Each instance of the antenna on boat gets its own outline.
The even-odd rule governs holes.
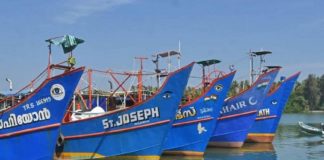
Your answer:
[[[12,91],[13,89],[13,84],[11,79],[7,78],[6,79],[7,83],[8,81],[9,86],[9,90]]]
[[[205,71],[205,67],[207,67],[214,64],[220,63],[222,61],[215,59],[211,59],[209,60],[200,61],[196,62],[196,63],[201,65],[202,67],[202,81],[203,87],[203,91],[204,93],[207,86],[208,86],[210,82],[209,81],[207,76],[206,75]]]
[[[159,88],[160,76],[161,70],[159,68],[159,56],[157,55],[151,55],[154,57],[152,58],[156,57],[154,58],[156,59],[152,59],[152,61],[155,65],[155,73],[157,74],[156,77],[157,84],[157,88]]]
[[[137,77],[138,79],[138,86],[137,84],[138,90],[138,102],[142,102],[143,95],[142,97],[143,89],[143,82],[142,78],[143,68],[143,61],[149,59],[145,57],[136,57],[134,58],[140,61],[140,71],[139,69]]]
[[[179,53],[177,57],[178,61],[178,69],[180,69],[181,65],[180,59],[181,57],[181,42],[179,39],[178,49],[178,53]]]
[[[168,76],[167,75],[170,71],[171,73],[171,57],[177,55],[178,60],[178,64],[180,67],[180,59],[181,55],[180,52],[176,51],[166,51],[168,52],[164,52],[158,53],[153,55],[153,59],[154,57],[156,58],[151,61],[156,64],[156,67],[155,71],[157,74],[157,86],[159,89],[160,83],[160,77]],[[161,70],[159,68],[159,58],[168,58],[168,66],[167,73],[161,74]]]
[[[249,80],[251,86],[254,80],[255,73],[254,68],[254,59],[252,58],[256,56],[252,53],[251,49],[248,54],[249,54],[250,60],[250,82]]]
[[[262,74],[263,68],[264,66],[263,65],[265,62],[265,55],[269,54],[273,54],[272,53],[271,51],[262,51],[264,50],[258,51],[251,51],[250,49],[249,53],[250,59],[250,85],[254,82],[255,78],[255,76],[260,76],[258,75]],[[258,72],[257,73],[255,69],[254,68],[254,57],[258,57],[256,56],[260,57],[259,66]]]
[[[113,90],[113,84],[109,79],[108,81],[110,92],[114,91]]]

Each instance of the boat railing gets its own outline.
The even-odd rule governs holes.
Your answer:
[[[204,78],[201,76],[190,76],[191,79],[199,79],[199,83],[195,85],[191,86],[188,86],[185,91],[184,96],[181,103],[184,104],[189,102],[200,96],[203,92],[204,94],[204,88],[207,88],[214,79],[218,79],[227,74],[223,71],[217,70],[215,67],[212,71],[209,70],[208,69],[207,74],[204,79],[205,80],[201,80]]]
[[[47,66],[44,70],[25,86],[21,88],[21,89],[14,93],[4,97],[0,100],[0,112],[2,112],[23,101],[24,99],[25,98],[34,91],[34,88],[36,88],[41,85],[41,83],[46,79],[48,79],[55,75],[51,75],[48,73],[52,73],[52,70],[61,70],[66,71],[72,69],[72,67],[63,65],[63,64],[67,62],[66,61],[56,64],[51,64]],[[51,70],[51,72],[48,71]]]
[[[134,104],[138,103],[151,97],[156,89],[153,85],[147,85],[147,78],[142,80],[141,82],[137,82],[135,78],[138,78],[139,73],[135,71],[125,72],[117,72],[110,69],[106,70],[102,70],[92,69],[89,68],[82,77],[78,87],[75,93],[75,97],[72,102],[70,111],[80,110],[79,114],[90,111],[96,107],[99,106],[107,112],[114,111],[119,109],[123,109]],[[151,72],[145,72],[140,74],[141,76],[150,77],[155,77],[157,73]],[[141,89],[138,88],[139,83],[142,83]],[[103,88],[107,88],[108,84],[108,90]]]

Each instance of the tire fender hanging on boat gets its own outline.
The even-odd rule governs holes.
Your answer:
[[[64,145],[64,136],[60,131],[59,136],[57,140],[57,146],[60,147]]]

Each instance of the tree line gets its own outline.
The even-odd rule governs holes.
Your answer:
[[[323,110],[324,112],[324,75],[319,77],[313,74],[309,74],[307,78],[303,80],[296,83],[294,88],[289,98],[284,111],[286,113],[294,113]],[[230,90],[228,94],[228,97],[234,96],[241,92],[249,87],[249,80],[239,81],[233,80]],[[202,91],[201,89],[196,89],[192,87],[188,87],[185,92],[186,101],[191,100],[200,95]],[[277,82],[274,86],[279,83]]]
[[[295,86],[289,98],[284,111],[286,113],[291,113],[306,112],[311,111],[324,110],[324,75],[323,75],[319,77],[313,74],[309,74],[307,78],[299,82],[296,82]],[[229,96],[231,96],[235,95],[250,86],[247,80],[245,81],[233,81],[231,88],[229,92]],[[275,83],[275,85],[279,83]]]
[[[319,77],[313,74],[310,74],[306,79],[300,82],[297,82],[293,91],[289,99],[285,109],[285,112],[303,112],[320,110],[324,110],[324,75],[323,75]]]

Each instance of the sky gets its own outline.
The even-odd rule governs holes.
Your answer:
[[[248,79],[249,67],[248,51],[270,50],[274,54],[266,56],[266,65],[279,65],[283,67],[281,75],[288,76],[298,71],[302,72],[300,80],[304,79],[310,74],[321,76],[324,72],[324,1],[320,0],[188,0],[60,0],[53,1],[34,0],[3,0],[0,6],[0,71],[0,90],[9,89],[4,78],[10,78],[14,83],[15,88],[19,88],[27,84],[47,66],[48,47],[44,40],[53,37],[69,34],[85,40],[85,43],[79,45],[74,52],[78,66],[85,66],[101,70],[111,68],[117,70],[134,70],[134,57],[147,57],[151,60],[151,55],[162,51],[177,50],[181,41],[181,64],[185,65],[193,61],[212,59],[218,59],[223,62],[216,66],[228,73],[228,66],[234,64],[237,71],[236,80]],[[67,58],[60,47],[53,46],[53,62],[59,62]],[[152,69],[153,63],[148,59],[144,64],[146,70]],[[194,74],[200,74],[196,70]]]

